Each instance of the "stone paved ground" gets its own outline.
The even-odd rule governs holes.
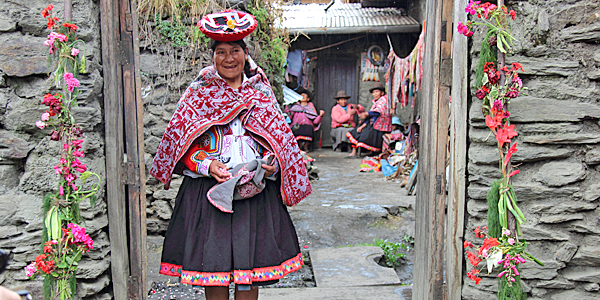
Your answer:
[[[302,252],[320,251],[342,247],[372,244],[376,238],[400,243],[405,236],[414,236],[414,196],[407,196],[406,190],[400,187],[399,182],[386,180],[381,173],[359,173],[360,159],[345,159],[346,153],[334,152],[329,149],[321,149],[308,154],[315,159],[314,165],[319,169],[319,179],[313,183],[313,194],[289,211],[297,230]],[[167,282],[168,277],[157,274],[160,256],[162,237],[149,236],[149,287],[153,287],[156,293],[150,294],[149,299],[204,299],[203,289],[179,285],[174,282]],[[312,271],[309,264],[303,271],[291,274],[274,287],[301,288],[299,289],[280,291],[263,290],[264,299],[277,299],[279,294],[306,296],[309,300],[316,291],[310,292],[315,280],[312,276]],[[408,296],[405,286],[391,286],[386,288],[349,287],[345,289],[320,290],[323,296],[327,294],[333,299],[343,299],[351,294],[354,299],[366,299],[365,295],[375,297],[374,291],[380,291],[382,296],[389,295]],[[399,282],[403,284],[412,284],[412,252],[408,252],[406,263],[396,270]],[[336,297],[335,292],[343,292],[345,296]]]

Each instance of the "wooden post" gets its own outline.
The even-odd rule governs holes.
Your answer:
[[[452,69],[453,73],[452,78],[451,126],[450,135],[450,158],[449,184],[446,250],[446,257],[447,299],[461,299],[463,250],[464,222],[465,199],[466,195],[467,135],[467,102],[469,90],[468,83],[468,39],[457,34],[457,38],[453,40]],[[463,9],[468,5],[468,0],[454,0],[454,29],[459,21],[466,24],[467,16]]]
[[[423,85],[423,91],[421,95],[422,104],[420,108],[421,123],[416,209],[416,221],[415,262],[414,279],[413,299],[445,299],[444,280],[444,260],[446,185],[446,165],[448,142],[449,107],[451,76],[451,55],[452,25],[452,0],[427,0],[426,7],[426,25]]]
[[[147,289],[146,235],[145,166],[143,160],[143,141],[142,104],[140,88],[139,57],[136,4],[134,0],[101,0],[102,50],[104,80],[106,165],[107,181],[106,191],[109,216],[109,234],[111,245],[111,261],[113,292],[116,300],[137,299],[146,299]]]

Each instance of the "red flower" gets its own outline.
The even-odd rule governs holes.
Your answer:
[[[479,274],[479,270],[477,269],[473,269],[467,273],[467,276],[477,284],[480,282],[481,278],[477,276]]]
[[[498,112],[495,111],[495,109],[492,109],[492,115],[486,115],[485,120],[486,125],[493,131],[495,132],[498,127],[502,125],[502,120],[504,119],[504,115],[502,111]]]
[[[517,147],[517,143],[514,143],[508,150],[507,154],[504,161],[504,165],[506,166],[510,160],[513,154],[518,150]]]
[[[493,69],[495,68],[495,64],[492,62],[487,62],[484,66],[484,72],[486,73],[489,71],[487,70]]]
[[[465,240],[463,245],[465,249],[466,248],[474,248],[474,245],[470,242],[466,240]]]
[[[49,30],[53,28],[51,27],[55,27],[54,26],[59,20],[59,18],[55,17],[51,17],[49,19],[48,17],[47,29]]]
[[[467,258],[471,264],[472,265],[475,267],[478,267],[479,263],[483,260],[480,258],[475,254],[469,251],[466,251],[467,257]]]
[[[514,131],[514,125],[508,125],[508,122],[506,122],[504,127],[498,129],[496,135],[497,140],[500,145],[501,146],[502,146],[507,142],[511,142],[512,137],[513,138],[519,134]]]
[[[72,31],[76,31],[77,30],[77,26],[74,24],[64,23],[63,26],[72,30]]]
[[[483,90],[484,89],[479,89],[475,94],[478,99],[482,100],[487,94],[488,93]]]
[[[509,175],[509,178],[513,176],[518,174],[520,171],[521,170],[516,170],[512,171]]]
[[[481,89],[485,92],[488,93],[491,91],[490,88],[485,85],[483,85]]]
[[[485,238],[483,244],[479,249],[479,255],[482,255],[484,251],[488,250],[493,247],[498,246],[499,244],[498,240],[495,238],[487,237],[489,238]]]
[[[513,22],[515,20],[516,14],[514,10],[510,10],[509,13],[512,18]]]
[[[475,235],[478,238],[484,238],[485,236],[485,232],[484,234],[478,225],[475,230],[474,229]]]
[[[514,62],[513,64],[512,62],[512,66],[511,71],[518,71],[520,69],[522,71],[524,71],[524,69],[523,69],[521,64],[519,63]]]

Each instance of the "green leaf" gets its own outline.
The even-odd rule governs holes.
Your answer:
[[[507,52],[504,47],[502,42],[503,38],[501,34],[498,34],[497,36],[497,40],[496,44],[499,50],[503,53],[507,53]]]
[[[58,268],[67,268],[68,266],[68,264],[66,262],[62,261],[56,265]]]

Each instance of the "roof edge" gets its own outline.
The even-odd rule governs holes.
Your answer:
[[[349,27],[329,28],[325,27],[315,28],[303,28],[289,29],[289,35],[304,34],[311,34],[315,35],[322,34],[346,34],[369,33],[417,33],[421,32],[421,24],[414,24],[412,25],[382,26],[365,26]]]

